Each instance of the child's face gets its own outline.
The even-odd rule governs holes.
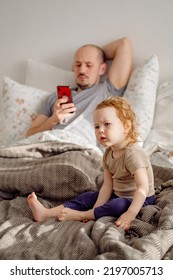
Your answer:
[[[94,120],[95,134],[98,142],[102,145],[106,147],[115,146],[119,148],[122,146],[125,141],[126,137],[126,131],[123,124],[116,114],[116,110],[112,107],[106,107],[101,109],[97,109],[94,113]]]

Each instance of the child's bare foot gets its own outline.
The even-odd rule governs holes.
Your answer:
[[[35,193],[33,192],[28,196],[27,200],[30,207],[32,211],[33,216],[35,221],[40,222],[42,222],[47,219],[51,217],[56,217],[61,213],[64,208],[63,204],[60,205],[52,208],[45,208],[37,199],[37,197]]]
[[[33,192],[28,196],[27,200],[30,207],[32,211],[33,216],[35,221],[39,222],[43,222],[46,219],[50,217],[47,215],[47,211],[49,209],[46,209],[37,199],[37,197],[35,193]]]
[[[60,212],[62,213],[58,215],[59,220],[62,221],[83,221],[85,219],[84,216],[84,212],[76,210],[74,210],[69,208],[65,208]]]

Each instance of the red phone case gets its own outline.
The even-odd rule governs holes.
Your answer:
[[[72,103],[73,101],[72,102],[71,88],[68,86],[57,86],[57,94],[59,99],[62,98],[64,97],[62,96],[67,96],[68,98],[67,104],[68,103]]]

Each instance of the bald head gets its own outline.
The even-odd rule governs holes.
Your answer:
[[[76,52],[74,57],[76,58],[76,57],[81,50],[85,50],[85,49],[89,52],[95,54],[96,58],[100,61],[100,64],[105,63],[105,57],[104,53],[102,49],[96,45],[92,44],[88,44],[81,46]]]

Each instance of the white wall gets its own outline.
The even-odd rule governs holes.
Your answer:
[[[173,33],[172,29],[173,23],[173,19],[172,15],[173,9],[173,0],[72,0],[0,0],[0,91],[2,88],[2,81],[4,74],[19,82],[24,82],[26,71],[26,64],[27,58],[31,58],[40,61],[52,64],[66,69],[70,69],[72,56],[76,48],[85,43],[93,43],[101,45],[114,39],[124,36],[128,36],[131,40],[133,44],[134,58],[134,65],[139,63],[154,53],[159,56],[160,64],[160,81],[164,81],[168,79],[173,79]]]

